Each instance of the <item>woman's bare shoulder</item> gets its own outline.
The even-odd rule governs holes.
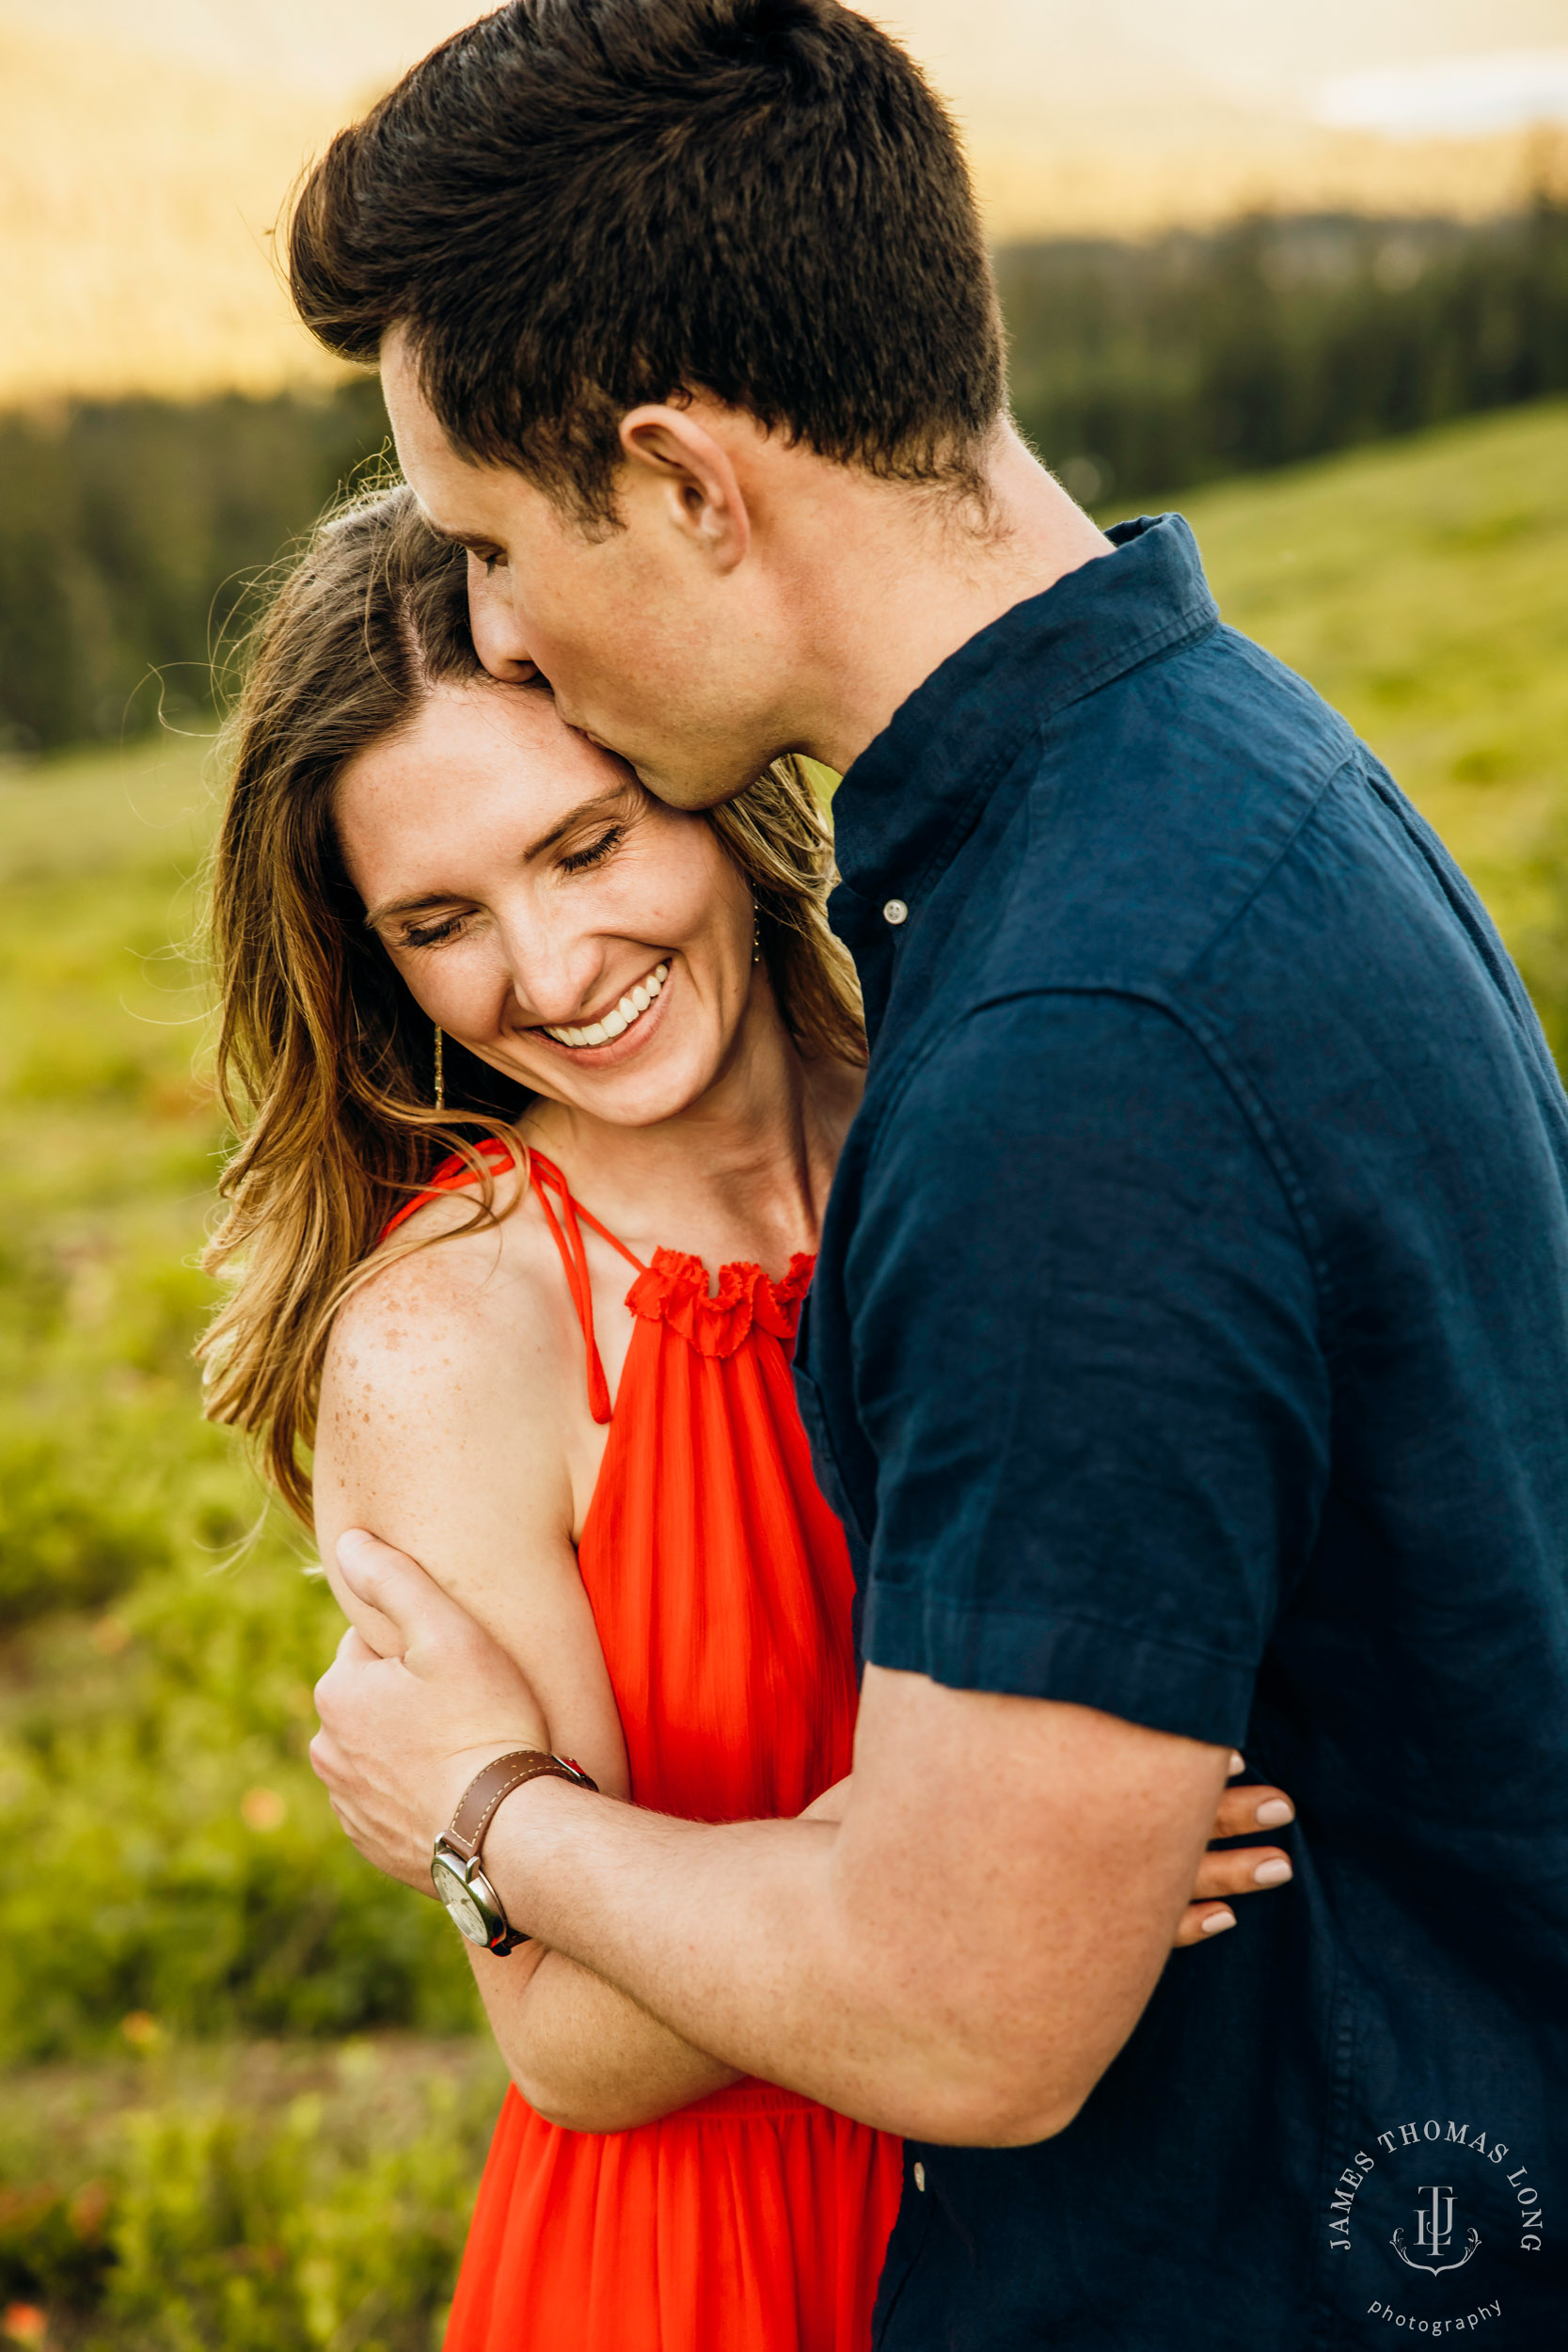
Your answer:
[[[572,1324],[556,1251],[529,1196],[510,1174],[495,1184],[489,1218],[483,1216],[477,1189],[448,1193],[424,1200],[372,1255],[359,1280],[336,1315],[328,1347],[328,1362],[369,1349],[412,1370],[430,1363],[430,1343],[439,1342],[443,1360],[461,1366],[476,1354],[491,1364],[499,1343],[504,1359],[512,1354],[505,1342],[522,1338],[515,1366],[497,1367],[524,1374],[537,1360],[540,1340],[556,1331],[566,1340]]]
[[[422,1454],[438,1438],[450,1458],[483,1459],[496,1478],[495,1438],[506,1431],[506,1455],[536,1482],[545,1456],[562,1454],[559,1408],[563,1366],[574,1358],[578,1329],[552,1244],[530,1200],[509,1200],[510,1177],[495,1188],[496,1222],[476,1222],[474,1192],[450,1194],[421,1205],[371,1261],[365,1278],[342,1303],[329,1336],[324,1368],[316,1449],[343,1467],[375,1454],[388,1469],[417,1434]]]
[[[580,1339],[548,1232],[527,1200],[496,1226],[471,1231],[473,1194],[430,1202],[399,1229],[398,1237],[434,1242],[407,1256],[388,1251],[338,1313],[324,1369],[313,1468],[316,1524],[324,1564],[341,1600],[355,1614],[335,1566],[334,1545],[347,1527],[367,1527],[412,1556],[526,1668],[557,1741],[574,1738],[602,1786],[621,1788],[625,1760],[604,1661],[572,1545],[575,1510],[565,1403],[581,1392]]]

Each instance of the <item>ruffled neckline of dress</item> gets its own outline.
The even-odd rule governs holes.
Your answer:
[[[815,1255],[796,1252],[784,1278],[776,1283],[755,1263],[733,1262],[721,1267],[716,1294],[710,1295],[708,1271],[699,1256],[660,1248],[628,1291],[626,1303],[632,1312],[648,1321],[662,1321],[705,1356],[723,1358],[736,1354],[755,1329],[785,1341],[793,1340],[816,1263]]]

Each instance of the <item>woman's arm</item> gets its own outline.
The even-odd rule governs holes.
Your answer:
[[[569,1415],[581,1377],[581,1339],[553,1263],[537,1280],[519,1217],[496,1233],[450,1240],[438,1249],[396,1263],[347,1302],[335,1326],[325,1369],[314,1463],[317,1536],[335,1593],[373,1647],[389,1636],[343,1586],[334,1560],[338,1535],[359,1525],[420,1554],[434,1578],[515,1657],[539,1695],[555,1749],[578,1757],[609,1794],[629,1793],[624,1743],[604,1659],[572,1545],[574,1446],[580,1486],[586,1406],[575,1424]],[[534,1944],[500,1958],[467,1947],[486,2013],[515,2082],[535,2110],[568,2128],[605,2132],[655,2119],[737,2078],[584,1968]],[[456,1221],[445,1202],[420,1213],[423,1219]]]
[[[693,2048],[629,1999],[563,1955],[526,1945],[504,1959],[467,1947],[493,2033],[518,2090],[537,2114],[570,2130],[598,2133],[625,2130],[667,2115],[740,2078],[736,2071]],[[526,1977],[510,1977],[508,1971],[536,1949],[540,1955]]]

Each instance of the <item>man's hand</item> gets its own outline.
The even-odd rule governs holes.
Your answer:
[[[435,1835],[449,1822],[464,1788],[488,1761],[515,1748],[549,1746],[548,1730],[528,1683],[509,1656],[410,1559],[362,1531],[350,1531],[337,1545],[337,1562],[356,1616],[314,1694],[322,1726],[309,1746],[310,1762],[326,1788],[338,1820],[361,1853],[389,1875],[430,1894],[430,1856]]]

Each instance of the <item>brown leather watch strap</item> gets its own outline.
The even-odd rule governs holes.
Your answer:
[[[529,1781],[541,1776],[560,1777],[596,1792],[597,1785],[589,1775],[568,1760],[542,1751],[523,1750],[505,1754],[482,1770],[465,1790],[445,1836],[467,1862],[478,1858],[488,1825],[502,1799]]]

